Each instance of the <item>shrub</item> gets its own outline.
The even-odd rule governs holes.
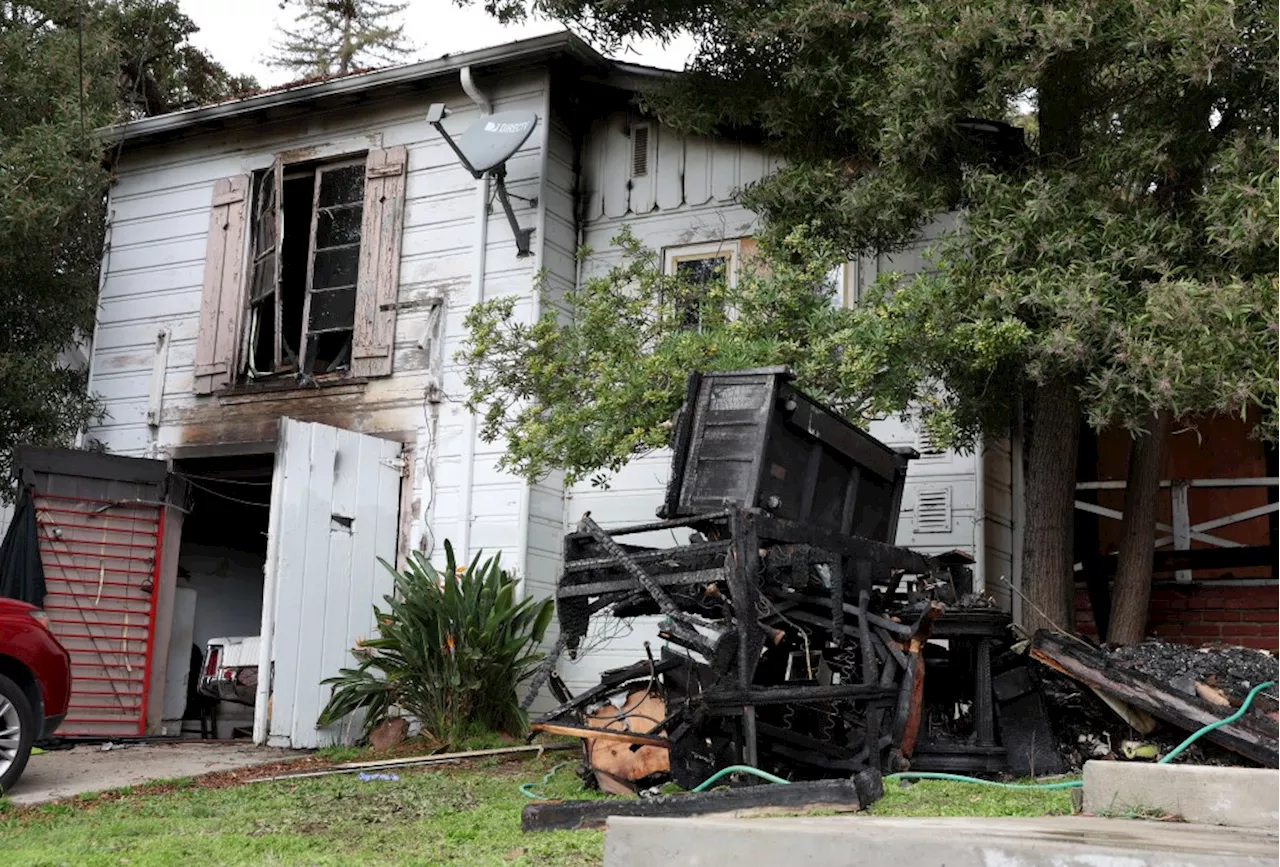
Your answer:
[[[530,675],[543,656],[537,649],[549,625],[554,610],[552,601],[517,600],[515,578],[501,568],[498,556],[475,560],[463,570],[456,565],[452,544],[445,541],[445,571],[439,571],[419,552],[411,554],[404,572],[382,561],[395,577],[395,594],[384,597],[387,608],[375,607],[378,636],[361,642],[352,652],[359,663],[322,682],[333,687],[330,699],[316,723],[324,727],[359,709],[365,710],[364,733],[389,717],[402,712],[420,720],[424,734],[448,746],[480,730],[521,734],[528,722],[515,693],[518,683]]]

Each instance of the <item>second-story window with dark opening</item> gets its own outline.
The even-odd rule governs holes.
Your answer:
[[[244,373],[250,380],[288,373],[304,379],[350,372],[352,365],[353,335],[360,260],[366,164],[363,154],[359,158],[320,163],[280,164],[255,176],[248,322],[245,338]]]
[[[682,278],[683,288],[680,297],[673,299],[676,306],[677,321],[685,329],[700,329],[704,314],[703,307],[707,300],[705,288],[717,280],[732,286],[736,278],[736,270],[739,251],[739,241],[729,240],[696,245],[668,248],[665,255],[664,269],[666,274]]]

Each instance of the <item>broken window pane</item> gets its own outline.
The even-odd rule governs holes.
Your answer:
[[[362,163],[329,170],[322,170],[318,204],[322,208],[334,205],[361,202],[363,198],[365,175],[365,167]]]
[[[338,164],[290,164],[281,184],[274,169],[256,174],[254,182],[254,221],[251,231],[253,254],[248,278],[251,309],[248,368],[253,375],[289,372],[312,374],[349,369],[362,233],[365,163],[348,159]]]
[[[250,296],[251,303],[256,303],[272,293],[275,287],[275,253],[271,252],[255,263]]]
[[[363,208],[359,205],[321,209],[317,223],[316,246],[321,249],[343,245],[360,243],[361,236]]]
[[[357,277],[359,261],[359,245],[317,251],[314,262],[312,286],[313,290],[355,285]]]
[[[350,329],[353,323],[356,299],[356,291],[354,287],[334,290],[315,291],[310,294],[309,328],[310,332],[328,331],[338,329]]]

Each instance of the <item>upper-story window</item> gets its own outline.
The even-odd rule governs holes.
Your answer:
[[[272,380],[283,386],[319,384],[348,376],[369,377],[392,373],[407,159],[405,147],[392,147],[328,160],[288,161],[279,158],[267,169],[218,181],[214,184],[194,374],[194,390],[203,395],[243,383]]]
[[[717,280],[723,280],[728,285],[734,285],[740,250],[739,240],[728,240],[709,243],[666,248],[664,258],[664,272],[668,275],[682,277],[690,292],[675,300],[682,323],[686,328],[697,329],[703,318],[703,306],[706,300],[704,288]]]
[[[274,168],[256,175],[247,344],[242,370],[249,379],[277,373],[296,373],[307,379],[319,374],[344,373],[351,369],[357,286],[359,274],[365,179],[365,158]]]

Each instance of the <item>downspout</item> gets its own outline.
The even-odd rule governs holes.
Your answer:
[[[542,108],[542,129],[538,196],[534,237],[537,243],[533,251],[535,264],[542,261],[542,241],[545,237],[547,190],[543,189],[548,175],[549,149],[550,145],[551,89],[550,75],[548,73],[544,89]],[[528,593],[531,505],[534,483],[526,479],[522,483],[519,501],[516,552],[515,562],[517,570],[517,593],[520,598],[526,597]],[[537,323],[541,316],[541,288],[535,278],[532,288],[530,324]],[[536,276],[539,268],[535,265],[532,270]]]
[[[478,432],[478,418],[476,413],[469,411],[465,425],[462,462],[463,478],[458,523],[458,550],[461,564],[469,563],[471,555],[471,534],[476,443]],[[475,244],[470,297],[470,305],[475,306],[484,300],[484,291],[487,241],[489,185],[488,177],[476,181],[476,218],[478,230]],[[465,66],[460,70],[460,82],[463,90],[479,109],[482,117],[492,113],[492,103],[475,85],[470,66]]]

